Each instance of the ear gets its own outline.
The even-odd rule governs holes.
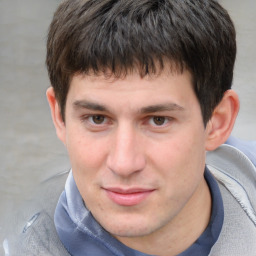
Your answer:
[[[214,150],[222,144],[227,140],[231,133],[239,110],[239,99],[237,94],[233,90],[229,90],[225,92],[223,97],[221,101],[214,110],[211,118],[207,124],[206,130],[207,134],[206,143],[206,151],[210,151]]]
[[[66,129],[65,124],[62,118],[59,104],[55,96],[55,93],[53,87],[49,87],[51,88],[48,88],[46,94],[50,108],[51,112],[52,119],[56,130],[56,133],[59,139],[65,144],[66,133]]]

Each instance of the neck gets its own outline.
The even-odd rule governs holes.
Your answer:
[[[118,240],[133,249],[149,254],[153,255],[166,256],[176,255],[184,251],[192,245],[199,237],[203,233],[207,226],[209,222],[211,214],[211,196],[209,188],[204,178],[203,178],[196,190],[192,196],[187,203],[175,218],[174,218],[164,227],[160,230],[156,231],[149,235],[142,237],[134,237],[130,238],[124,237],[118,237]]]

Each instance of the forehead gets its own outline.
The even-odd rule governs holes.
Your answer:
[[[142,77],[137,73],[133,72],[123,77],[117,78],[113,76],[99,75],[87,75],[79,74],[74,76],[71,82],[67,100],[67,105],[72,105],[74,109],[85,108],[90,108],[87,106],[97,106],[98,110],[106,109],[111,110],[115,108],[124,111],[130,111],[143,112],[143,108],[148,110],[153,109],[160,109],[155,106],[165,106],[162,109],[170,109],[174,110],[183,109],[188,109],[197,102],[192,83],[192,78],[190,72],[186,71],[182,72],[171,72],[166,70],[159,74]],[[170,108],[166,106],[173,106]]]
[[[73,87],[81,87],[85,90],[93,89],[120,90],[124,89],[128,91],[136,91],[141,88],[145,90],[151,88],[156,91],[160,91],[169,84],[169,89],[176,87],[181,87],[181,83],[182,84],[192,87],[193,83],[193,79],[191,73],[187,70],[179,70],[181,69],[170,67],[172,68],[164,68],[163,70],[159,70],[155,73],[151,73],[143,76],[138,71],[132,71],[125,74],[121,74],[117,75],[107,71],[105,72],[100,72],[96,74],[92,72],[87,74],[76,74],[72,77],[70,85],[70,89],[72,90],[76,89]]]

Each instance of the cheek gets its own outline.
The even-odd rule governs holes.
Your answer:
[[[153,144],[147,148],[149,148],[151,157],[155,163],[156,164],[161,164],[166,166],[175,166],[184,165],[188,164],[192,159],[193,161],[193,156],[197,154],[197,150],[199,150],[199,149],[195,142],[190,139],[179,139],[177,135],[175,137],[160,143],[151,143]]]
[[[74,178],[76,182],[78,189],[84,200],[89,208],[93,205],[98,204],[97,198],[98,194],[94,192],[98,190],[98,185],[100,181],[100,176],[102,176],[102,171],[104,171],[105,158],[106,154],[104,150],[103,140],[100,144],[96,139],[92,139],[88,136],[82,136],[77,133],[75,134],[69,134],[71,135],[68,141],[67,147],[69,154],[71,164]]]
[[[151,147],[152,162],[156,170],[162,171],[162,174],[167,181],[173,183],[175,182],[177,186],[182,186],[198,182],[202,176],[204,171],[205,156],[204,141],[201,136],[199,136],[195,133],[188,137],[185,135],[176,136],[169,140]]]
[[[102,165],[106,156],[107,152],[107,145],[105,139],[96,139],[91,136],[87,134],[82,134],[78,132],[73,132],[68,136],[66,145],[69,154],[72,167],[75,172],[83,172],[83,176],[87,173],[90,174],[89,170],[94,169],[94,172]]]

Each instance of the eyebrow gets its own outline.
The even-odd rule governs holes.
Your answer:
[[[183,111],[184,109],[183,107],[175,103],[168,103],[164,104],[161,104],[153,105],[145,107],[142,108],[140,112],[144,114],[152,113],[156,112],[171,111]]]
[[[160,104],[152,105],[144,107],[140,110],[139,111],[140,113],[145,114],[158,112],[169,111],[183,111],[184,109],[183,107],[175,103],[168,103],[164,104]],[[92,102],[85,100],[78,100],[74,102],[73,105],[76,109],[83,108],[90,110],[106,112],[108,112],[108,108],[105,106],[104,105],[93,102]]]
[[[84,100],[78,100],[73,103],[73,105],[76,109],[83,108],[96,111],[107,111],[107,108],[103,105],[97,103],[91,102]]]

